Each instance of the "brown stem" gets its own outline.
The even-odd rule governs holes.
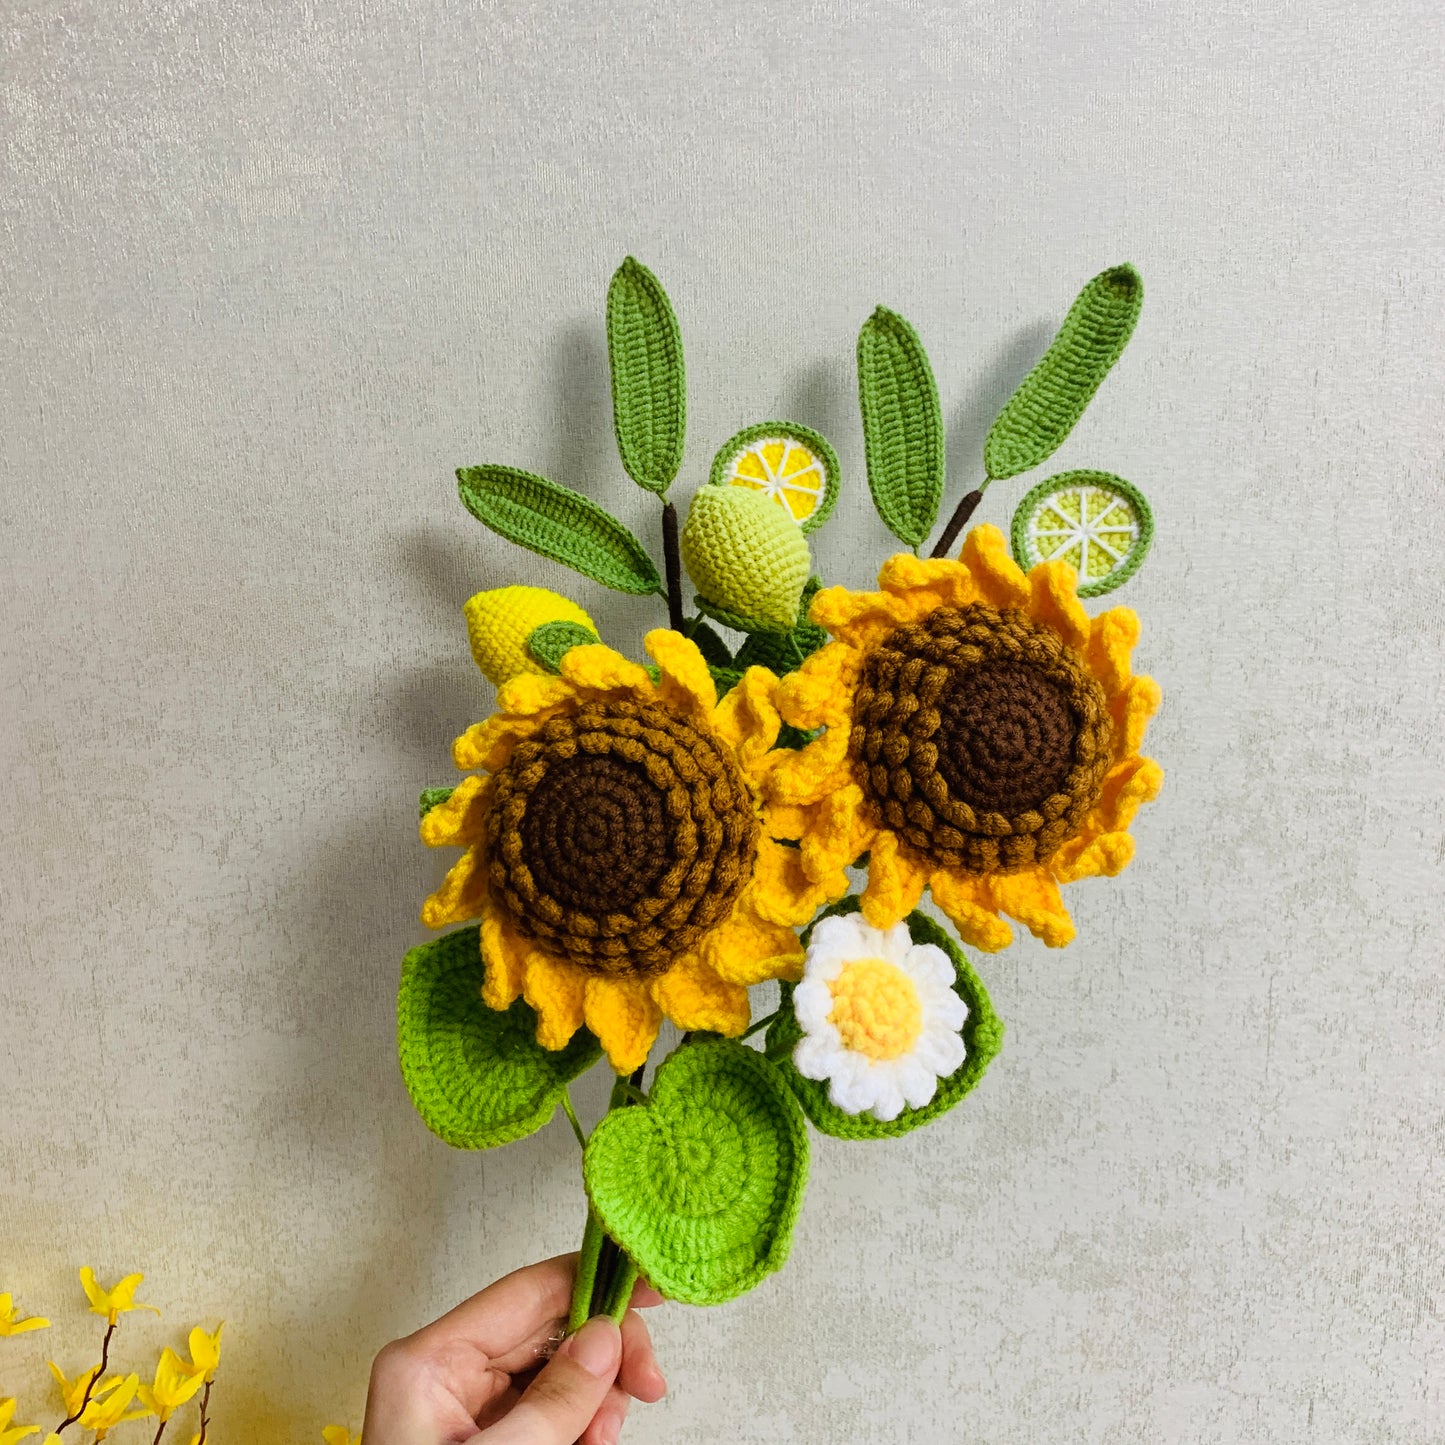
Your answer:
[[[946,557],[958,536],[983,498],[983,490],[979,488],[968,493],[962,498],[930,554],[932,558]]]
[[[200,1408],[200,1431],[196,1445],[205,1445],[209,1425],[208,1408],[212,1385],[212,1381],[207,1380],[202,1393]]]
[[[152,1445],[159,1445],[167,1425],[167,1420],[162,1419],[159,1424],[153,1439]]]
[[[103,1377],[108,1364],[108,1354],[112,1338],[117,1327],[117,1320],[113,1319],[109,1322],[103,1341],[101,1362],[88,1383],[85,1393],[76,1411],[60,1423],[56,1428],[57,1435],[81,1418],[91,1399],[96,1385]]]
[[[663,538],[669,620],[671,630],[682,632],[684,625],[682,594],[678,514],[674,503],[666,502],[663,511]]]

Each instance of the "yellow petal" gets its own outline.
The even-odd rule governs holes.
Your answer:
[[[910,619],[909,608],[898,598],[883,592],[869,593],[853,592],[843,587],[829,587],[818,592],[810,608],[810,620],[827,629],[837,639],[858,648],[870,647]]]
[[[507,1009],[521,994],[525,979],[525,964],[532,945],[515,928],[502,907],[494,900],[488,899],[482,916],[480,930],[480,950],[484,966],[482,998],[487,1007],[499,1011]]]
[[[869,847],[876,831],[865,818],[863,792],[857,784],[851,783],[831,792],[812,807],[807,826],[799,833],[802,868],[809,878],[831,887],[835,885],[842,870],[854,863]]]
[[[1082,652],[1089,644],[1091,623],[1077,597],[1077,572],[1062,560],[1039,563],[1028,574],[1032,592],[1032,611],[1035,619],[1053,628],[1071,650]]]
[[[497,772],[510,757],[519,742],[532,735],[542,725],[540,716],[519,717],[497,714],[480,723],[473,725],[454,742],[452,753],[455,766],[462,771],[481,769],[491,772]]]
[[[1126,830],[1141,806],[1157,797],[1163,782],[1163,770],[1153,759],[1136,756],[1117,765],[1106,775],[1099,801],[1090,812],[1089,823],[1091,831],[1101,834]]]
[[[509,680],[498,690],[498,711],[520,717],[531,717],[575,697],[575,690],[562,676],[523,673]],[[601,644],[592,647],[574,648],[567,653],[564,661],[577,653],[593,650]]]
[[[794,726],[809,730],[827,725],[831,727],[846,721],[850,715],[854,691],[865,655],[847,643],[835,642],[826,645],[810,655],[798,670],[788,675],[778,686],[776,700],[781,716]]]
[[[682,1030],[704,1030],[732,1036],[742,1033],[748,1025],[750,1014],[747,988],[722,979],[694,953],[680,958],[649,984],[652,997],[665,1016]]]
[[[745,895],[731,916],[706,935],[698,949],[702,959],[713,972],[730,983],[747,986],[778,978],[793,980],[801,976],[804,952],[792,928],[757,916],[749,895]]]
[[[841,721],[799,750],[778,749],[772,754],[773,760],[763,782],[764,795],[773,802],[784,804],[813,804],[852,781],[847,758],[851,726]]]
[[[1074,940],[1075,930],[1054,878],[1041,869],[991,876],[986,880],[988,891],[997,910],[1018,920],[1049,947],[1061,947]]]
[[[775,839],[799,840],[811,829],[812,821],[819,804],[784,804],[765,801],[763,808],[763,823],[768,836]]]
[[[471,775],[463,779],[445,801],[430,809],[420,820],[420,837],[429,846],[465,846],[481,842],[485,832],[485,824],[495,786],[492,776]]]
[[[760,841],[750,896],[751,907],[762,920],[785,926],[797,926],[807,922],[819,906],[842,897],[848,886],[846,875],[822,881],[810,878],[803,867],[799,849],[787,847],[766,838]]]
[[[730,749],[745,773],[756,773],[776,741],[781,720],[773,698],[777,682],[775,675],[766,668],[755,666],[747,669],[740,680],[718,704],[712,720],[712,727],[724,744]]]
[[[658,691],[662,701],[695,718],[707,718],[717,704],[716,687],[705,659],[695,643],[678,632],[667,629],[656,629],[645,635],[644,646],[659,668],[660,676]]]
[[[974,528],[966,538],[959,557],[970,572],[983,600],[995,608],[1027,607],[1031,594],[1029,581],[1012,557],[1007,540],[998,528],[985,524]]]
[[[984,599],[968,568],[960,562],[948,559],[921,559],[910,553],[900,553],[886,560],[879,574],[880,587],[903,600],[915,620],[940,607],[959,608]]]
[[[523,993],[527,1002],[538,1014],[536,1041],[542,1048],[555,1051],[564,1048],[583,1023],[586,974],[577,965],[534,948],[526,957]]]
[[[425,900],[420,918],[425,926],[435,929],[480,916],[487,893],[487,869],[478,848],[472,846],[452,867],[437,890]]]
[[[586,1024],[602,1045],[615,1072],[628,1075],[644,1064],[661,1024],[662,1013],[645,987],[637,980],[593,975],[587,978],[584,1009]]]
[[[1012,940],[1012,931],[985,899],[984,880],[973,876],[939,869],[930,877],[930,888],[934,901],[950,920],[964,943],[987,952],[995,952],[1007,947]]]
[[[623,690],[649,700],[654,692],[649,674],[641,665],[626,658],[608,646],[598,643],[571,648],[563,657],[560,663],[562,678],[573,686],[602,691]]]
[[[1059,881],[1066,883],[1093,876],[1114,876],[1123,870],[1132,859],[1135,849],[1135,842],[1131,834],[1124,832],[1112,832],[1094,836],[1084,836],[1069,840],[1058,849],[1050,861],[1050,870]]]
[[[1110,707],[1115,723],[1115,751],[1121,757],[1137,754],[1143,743],[1148,723],[1157,710],[1162,699],[1161,689],[1152,677],[1141,675],[1132,678],[1120,694],[1111,700]]]
[[[928,866],[910,857],[899,845],[896,834],[882,829],[873,839],[868,864],[868,881],[861,898],[861,911],[868,922],[877,928],[886,930],[903,920],[917,907],[928,878]]]
[[[1110,696],[1122,691],[1130,677],[1132,652],[1140,636],[1140,623],[1137,614],[1128,607],[1114,607],[1092,620],[1088,650],[1088,666]]]

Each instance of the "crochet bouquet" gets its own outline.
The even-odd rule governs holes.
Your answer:
[[[463,925],[406,955],[397,1012],[401,1068],[416,1108],[439,1137],[460,1148],[493,1148],[537,1130],[562,1106],[579,1139],[588,1209],[570,1328],[603,1311],[620,1318],[640,1273],[667,1297],[702,1305],[738,1297],[784,1263],[808,1174],[809,1127],[848,1140],[893,1137],[936,1120],[968,1094],[1000,1047],[1003,1027],[959,942],[988,953],[1010,944],[1012,918],[1053,947],[1074,937],[1059,885],[1123,869],[1134,851],[1128,825],[1163,777],[1140,749],[1160,691],[1130,668],[1139,620],[1124,607],[1089,616],[1079,602],[1126,581],[1149,549],[1152,515],[1137,489],[1108,472],[1074,471],[1043,480],[1018,505],[1010,536],[981,525],[948,555],[988,485],[1035,468],[1061,444],[1128,341],[1143,295],[1132,267],[1108,269],[1084,287],[1053,343],[988,431],[981,485],[963,497],[926,558],[944,489],[945,442],[935,381],[918,336],[901,316],[880,307],[861,328],[857,357],[868,483],[881,520],[908,547],[883,561],[876,592],[826,586],[813,569],[809,537],[828,520],[839,492],[839,461],[823,436],[794,422],[760,422],[726,441],[680,520],[667,494],[683,463],[685,400],[682,346],[674,312],[654,275],[629,258],[611,280],[606,313],[616,434],[626,474],[660,499],[663,573],[635,535],[593,500],[539,476],[496,464],[459,470],[462,503],[492,531],[615,590],[665,599],[669,624],[644,636],[645,662],[602,640],[584,609],[550,590],[516,586],[480,593],[465,605],[472,655],[497,688],[496,711],[454,742],[461,782],[422,793],[420,833],[427,845],[465,850],[421,911],[431,929]],[[616,1078],[607,1115],[586,1135],[567,1096],[569,1083],[604,1057]],[[680,1044],[646,1074],[663,1019],[683,1030]],[[778,1007],[754,1023],[750,991],[778,980]],[[954,933],[918,910],[926,890]]]

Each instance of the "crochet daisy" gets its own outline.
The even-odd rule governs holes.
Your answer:
[[[1140,805],[1158,795],[1163,771],[1139,750],[1161,694],[1151,678],[1132,675],[1129,658],[1140,628],[1133,611],[1117,607],[1091,620],[1077,601],[1075,572],[1064,562],[1044,562],[1025,574],[1013,561],[1002,533],[987,525],[971,532],[958,561],[895,555],[881,568],[879,592],[857,593],[835,586],[817,594],[810,616],[834,637],[780,684],[776,700],[786,723],[819,734],[798,752],[777,752],[764,784],[772,836],[799,841],[797,864],[824,902],[847,892],[846,866],[869,854],[862,913],[876,927],[888,929],[913,911],[926,887],[967,943],[992,952],[1011,942],[1008,914],[1053,947],[1068,943],[1075,934],[1058,885],[1090,876],[1118,874],[1135,850],[1128,828]]]
[[[598,1038],[615,1070],[624,1074],[644,1063],[664,1016],[681,1028],[737,1036],[749,1023],[748,986],[767,979],[798,977],[804,955],[791,926],[807,921],[815,905],[792,851],[771,840],[759,823],[758,778],[781,725],[771,698],[777,679],[764,668],[751,668],[722,701],[698,646],[676,632],[657,629],[645,639],[658,676],[602,644],[575,645],[561,658],[560,675],[518,674],[501,684],[496,715],[463,733],[453,748],[456,765],[474,772],[420,822],[424,842],[467,849],[423,908],[422,921],[433,928],[479,918],[485,1005],[502,1011],[521,996],[538,1014],[537,1043],[561,1050],[583,1024]]]
[[[955,969],[943,950],[931,944],[914,944],[904,923],[880,931],[857,914],[825,918],[815,927],[807,952],[803,979],[792,992],[792,1007],[803,1036],[793,1052],[793,1064],[804,1077],[827,1082],[830,1103],[850,1114],[869,1112],[882,1123],[896,1119],[905,1106],[922,1109],[932,1101],[939,1079],[953,1074],[965,1060],[965,1044],[960,1034],[968,1015],[967,1005],[953,988]]]

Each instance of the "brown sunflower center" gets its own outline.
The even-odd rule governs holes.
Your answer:
[[[736,765],[712,735],[662,707],[619,702],[585,704],[571,715],[551,719],[531,738],[521,743],[499,775],[491,816],[490,870],[494,891],[521,932],[586,968],[601,973],[645,975],[663,970],[728,915],[753,870],[759,833],[750,793]]]
[[[851,751],[877,820],[894,831],[909,848],[938,865],[976,872],[1014,869],[1045,861],[1079,826],[1099,795],[1109,760],[1112,726],[1102,689],[1058,635],[1017,610],[975,606],[937,610],[917,624],[894,631],[868,656],[855,700]]]

